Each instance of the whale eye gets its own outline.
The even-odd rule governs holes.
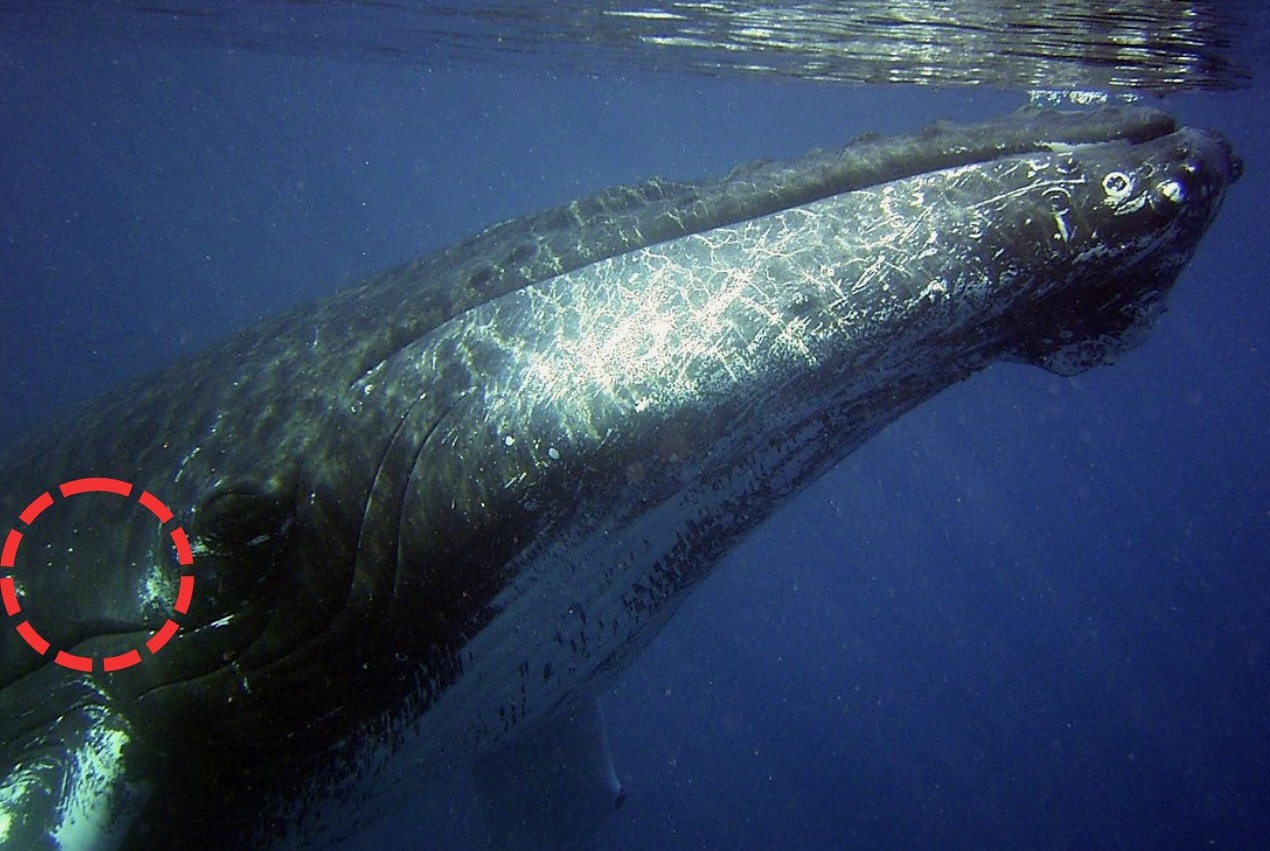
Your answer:
[[[1181,204],[1185,202],[1186,198],[1186,189],[1182,182],[1174,179],[1162,181],[1156,188],[1161,197],[1175,204]]]
[[[1119,171],[1112,171],[1105,175],[1102,181],[1102,186],[1109,200],[1114,203],[1123,200],[1131,193],[1133,186],[1133,181],[1128,175]]]

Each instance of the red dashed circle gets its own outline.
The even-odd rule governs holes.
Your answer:
[[[53,659],[56,664],[81,672],[92,672],[100,660],[102,672],[110,672],[130,667],[141,662],[143,658],[138,648],[99,659],[58,650]],[[133,484],[110,478],[84,478],[63,483],[58,489],[64,498],[90,492],[107,492],[127,498],[133,493]],[[21,614],[21,606],[12,575],[0,576],[0,599],[8,616],[15,618]],[[12,571],[24,533],[16,528],[11,528],[0,551],[0,568]],[[15,631],[41,656],[47,654],[51,646],[27,619],[22,619],[15,624]],[[181,627],[170,617],[163,626],[143,643],[150,656],[157,654]],[[22,525],[29,528],[43,512],[55,503],[51,492],[45,492],[31,502],[19,516]],[[176,526],[170,532],[180,565],[189,570],[193,565],[193,557],[188,538],[182,527]],[[164,525],[173,519],[173,514],[164,503],[144,489],[136,499]],[[187,614],[194,590],[194,575],[185,572],[180,578],[178,596],[173,608],[178,615]]]

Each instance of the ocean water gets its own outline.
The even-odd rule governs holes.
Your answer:
[[[1245,159],[1246,171],[1171,297],[1171,309],[1147,342],[1115,365],[1066,380],[1025,366],[997,365],[905,416],[790,503],[726,561],[604,698],[611,744],[628,800],[596,838],[596,849],[1256,849],[1270,847],[1270,318],[1267,302],[1270,97],[1256,67],[1247,89],[1168,96],[1159,103],[1187,123],[1221,130]],[[758,157],[788,157],[866,133],[909,130],[936,118],[978,120],[1021,106],[1024,94],[983,88],[860,86],[638,70],[603,73],[462,61],[408,62],[307,51],[275,52],[208,39],[94,38],[92,32],[22,32],[15,18],[0,45],[0,434],[5,441],[56,412],[303,301],[502,221],[626,180],[711,176]],[[474,816],[460,786],[370,835],[429,848],[471,844]]]

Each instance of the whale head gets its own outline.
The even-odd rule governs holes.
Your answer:
[[[1055,275],[1064,283],[1011,319],[1019,335],[1012,356],[1062,375],[1073,375],[1097,365],[1112,362],[1121,353],[1142,342],[1164,309],[1168,292],[1218,210],[1227,187],[1239,179],[1243,166],[1227,141],[1213,132],[1183,127],[1140,142],[1115,141],[1055,152],[1076,180],[1063,182],[1041,191],[1050,209],[1035,212],[1040,227],[1052,230],[1052,241],[1065,244],[1060,256],[1067,272]]]

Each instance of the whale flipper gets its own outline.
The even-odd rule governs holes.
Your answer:
[[[517,741],[479,760],[474,769],[489,847],[560,851],[583,847],[600,824],[624,803],[624,794],[613,767],[599,702],[585,698]]]
[[[112,710],[102,694],[87,677],[67,677],[64,669],[44,667],[27,676],[24,682],[7,687],[0,702],[0,710],[11,723],[25,727],[18,746],[5,753],[14,763],[6,766],[0,796],[0,851],[111,851],[120,847],[155,788],[143,767],[143,746],[136,743],[133,729],[126,718]],[[51,719],[20,711],[14,700],[19,692],[39,696],[37,705],[53,704],[68,707]]]

